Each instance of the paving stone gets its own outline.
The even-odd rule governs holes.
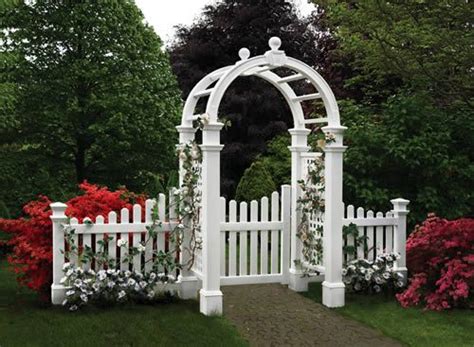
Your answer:
[[[344,317],[329,309],[297,293],[290,290],[285,286],[277,284],[264,284],[260,285],[245,285],[221,287],[224,294],[224,314],[237,328],[244,337],[250,342],[251,346],[328,346],[387,347],[402,346],[399,342],[385,336],[381,333],[349,318]]]

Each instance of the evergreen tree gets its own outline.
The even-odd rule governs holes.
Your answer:
[[[237,187],[235,200],[240,201],[246,201],[257,200],[264,196],[268,197],[277,189],[270,173],[262,162],[256,161],[247,169],[245,171]]]

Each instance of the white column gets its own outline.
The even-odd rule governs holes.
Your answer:
[[[200,312],[206,315],[221,315],[223,310],[223,297],[220,287],[220,211],[220,152],[223,147],[220,143],[220,131],[223,127],[223,123],[212,123],[204,126],[203,132],[202,157],[202,228],[203,238],[202,261],[203,283],[200,292]]]
[[[198,280],[191,269],[183,268],[178,278],[179,284],[179,296],[183,299],[192,299],[197,297],[198,289]],[[183,148],[185,144],[189,144],[194,140],[196,129],[192,127],[180,126],[175,127],[179,133],[179,145],[177,145],[177,149],[179,150]],[[180,256],[180,264],[188,264],[190,256],[189,252],[183,249],[190,246],[190,231],[185,229],[183,235]],[[179,187],[180,189],[183,182],[183,176],[182,167],[183,161],[180,157],[179,162]],[[189,225],[190,221],[186,219],[183,224],[185,225]]]
[[[330,307],[340,307],[345,305],[345,288],[342,278],[343,252],[342,248],[343,246],[342,223],[344,215],[344,207],[342,199],[343,171],[343,154],[346,148],[343,144],[343,132],[346,128],[341,126],[333,127],[327,126],[322,129],[327,137],[334,137],[334,142],[327,141],[325,148],[325,207],[324,220],[323,243],[323,258],[325,270],[324,282],[322,283],[323,291],[323,305]]]
[[[291,155],[291,227],[291,234],[290,241],[291,245],[290,258],[289,283],[289,288],[295,291],[300,292],[308,290],[308,278],[303,276],[303,272],[300,266],[295,263],[303,260],[302,255],[302,241],[296,236],[298,228],[301,221],[301,211],[299,210],[297,202],[302,193],[298,181],[304,179],[302,169],[302,164],[301,153],[308,152],[309,148],[307,145],[307,137],[310,133],[310,129],[290,129],[289,132],[291,134],[292,142],[289,148]]]
[[[410,201],[402,198],[399,198],[391,200],[393,207],[392,212],[394,217],[397,218],[397,224],[394,228],[394,251],[400,255],[400,259],[396,260],[395,267],[396,271],[400,273],[404,276],[404,281],[406,284],[407,278],[406,255],[406,231],[407,214],[410,212],[406,209]]]
[[[58,202],[50,204],[53,213],[50,217],[52,221],[53,245],[53,282],[51,286],[51,300],[54,305],[61,305],[65,297],[66,287],[59,282],[63,276],[64,254],[60,251],[64,251],[65,246],[64,229],[63,224],[68,222],[65,213],[67,206],[68,205]]]

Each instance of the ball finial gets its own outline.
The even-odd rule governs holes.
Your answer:
[[[274,51],[279,49],[281,45],[281,40],[280,38],[275,36],[276,37],[271,37],[268,42],[269,45],[271,49],[272,50]]]
[[[238,53],[241,60],[247,60],[249,58],[250,54],[250,53],[249,49],[245,48],[241,48]]]

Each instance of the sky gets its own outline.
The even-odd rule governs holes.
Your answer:
[[[174,37],[174,26],[180,24],[189,25],[198,17],[202,9],[205,5],[214,3],[220,0],[173,0],[169,1],[157,0],[136,0],[136,3],[143,13],[147,22],[152,26],[165,43],[169,42]],[[293,0],[299,8],[302,15],[307,15],[314,9],[314,5],[307,3],[307,0]]]

